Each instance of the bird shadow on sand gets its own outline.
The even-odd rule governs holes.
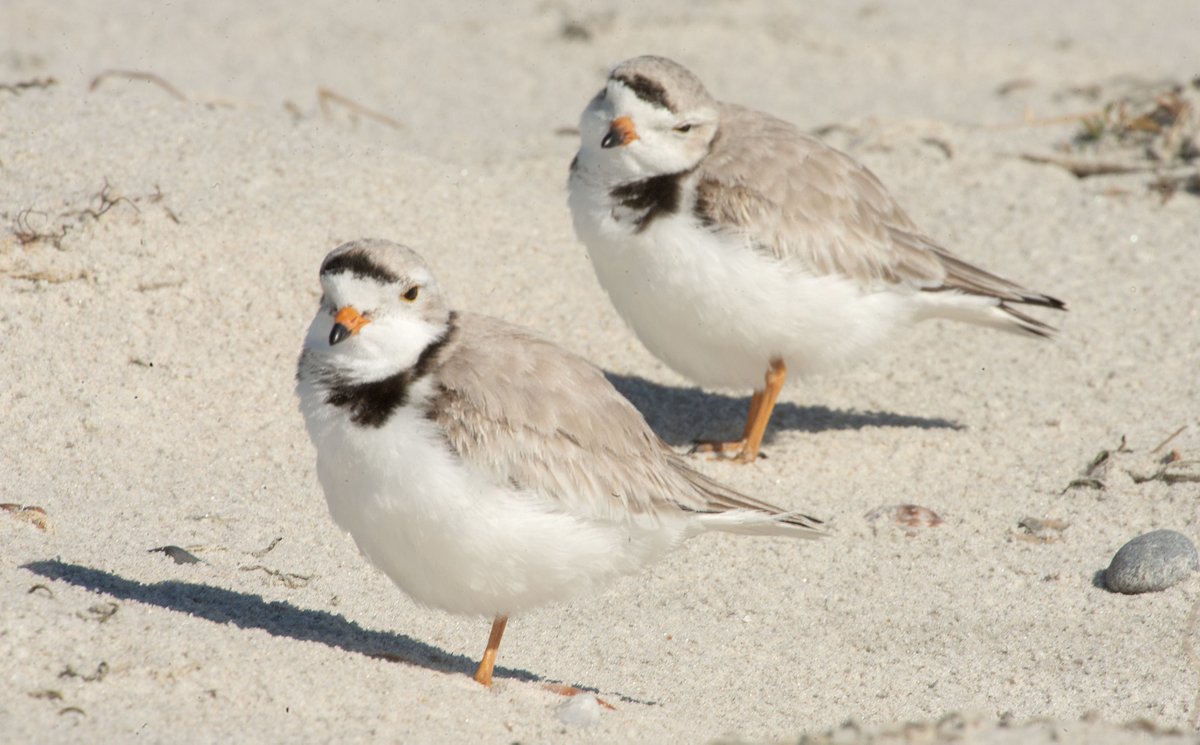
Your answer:
[[[178,581],[168,581],[146,584],[95,568],[53,560],[30,562],[22,567],[47,579],[60,581],[122,600],[134,601],[183,613],[220,624],[231,624],[242,629],[260,629],[274,636],[321,643],[338,649],[387,660],[398,660],[443,673],[472,675],[477,662],[462,655],[452,654],[403,634],[367,629],[341,616],[320,610],[300,608],[284,601],[266,601],[260,596],[197,583]],[[496,667],[495,677],[544,683],[542,678],[526,671]]]
[[[630,376],[604,371],[609,382],[639,410],[656,433],[672,447],[688,447],[698,439],[735,439],[741,435],[749,403],[749,396],[732,396],[704,391],[693,387],[677,387],[653,382],[639,376]],[[792,430],[813,433],[838,430],[857,430],[869,427],[905,427],[910,428],[964,430],[966,425],[945,419],[903,415],[886,412],[839,411],[820,406],[801,406],[788,402],[778,402],[768,428],[765,441],[770,443],[773,431]]]
[[[168,581],[146,584],[91,567],[54,560],[25,563],[22,568],[48,579],[63,582],[121,600],[134,601],[183,613],[220,624],[230,624],[243,629],[260,629],[274,636],[313,642],[383,660],[400,662],[447,674],[473,675],[478,661],[456,654],[452,654],[403,634],[367,629],[341,616],[320,610],[300,608],[284,601],[266,601],[260,596],[197,583]],[[563,684],[523,670],[497,666],[494,671],[495,678],[547,684]],[[651,703],[616,694],[608,694],[633,703]],[[599,693],[596,688],[574,685],[577,690]]]

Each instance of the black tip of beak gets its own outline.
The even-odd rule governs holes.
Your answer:
[[[601,142],[601,147],[607,149],[619,144],[624,139],[621,133],[614,129],[610,129]]]
[[[346,326],[340,323],[335,323],[332,328],[329,338],[329,342],[331,346],[335,345],[343,341],[351,335],[350,329]]]

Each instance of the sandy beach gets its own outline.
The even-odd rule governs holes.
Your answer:
[[[950,2],[665,2],[643,5],[534,0],[439,8],[426,3],[100,3],[6,0],[0,11],[0,462],[0,662],[0,742],[781,742],[1200,743],[1200,575],[1161,592],[1125,596],[1104,590],[1101,572],[1126,540],[1161,527],[1200,539],[1200,177],[1196,160],[1152,160],[1163,136],[1198,132],[1200,110],[1181,108],[1159,135],[1137,127],[1139,113],[1200,99],[1200,5],[1193,0],[965,4]],[[523,324],[597,363],[673,448],[739,431],[750,391],[701,390],[651,356],[612,309],[572,228],[564,189],[580,112],[615,62],[645,52],[673,57],[697,72],[715,96],[766,110],[819,134],[868,165],[928,233],[968,260],[1068,303],[1058,338],[1046,343],[949,322],[921,324],[867,364],[785,388],[759,462],[745,467],[694,458],[695,467],[741,491],[827,520],[831,536],[819,542],[709,534],[602,592],[511,619],[490,691],[470,680],[490,623],[417,606],[365,561],[330,519],[294,394],[296,358],[320,293],[316,269],[335,244],[370,235],[409,244],[427,257],[452,305]],[[577,685],[614,706],[585,725],[563,720],[565,701],[545,684]],[[937,514],[940,525],[899,525],[886,508],[910,503]],[[1068,167],[1085,162],[1123,172],[1079,178]],[[1100,127],[1094,148],[1078,143],[1088,126]],[[168,545],[201,560],[178,564]]]

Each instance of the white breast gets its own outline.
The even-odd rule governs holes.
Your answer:
[[[574,516],[563,511],[557,502],[493,482],[487,475],[461,461],[446,445],[437,426],[413,404],[403,406],[379,429],[353,425],[341,410],[321,402],[315,390],[302,383],[299,389],[306,423],[318,453],[317,472],[335,522],[350,533],[365,556],[417,602],[457,613],[483,615],[510,614],[587,590],[618,575],[636,571],[683,539],[683,528],[646,530]]]
[[[790,371],[802,375],[830,370],[858,361],[887,339],[896,325],[911,322],[913,301],[903,293],[865,291],[849,279],[813,275],[797,261],[781,260],[746,245],[733,236],[713,232],[699,224],[688,207],[691,198],[685,196],[683,209],[671,216],[655,219],[639,234],[622,210],[615,210],[606,188],[572,177],[569,200],[576,231],[586,246],[599,280],[618,311],[649,350],[678,372],[704,386],[759,389],[771,358],[782,356]]]

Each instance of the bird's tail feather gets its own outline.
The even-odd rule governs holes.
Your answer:
[[[703,514],[697,518],[704,529],[747,535],[774,535],[810,539],[824,537],[829,534],[820,527],[823,523],[817,519],[797,512],[777,513],[770,513],[746,509],[737,509]]]

